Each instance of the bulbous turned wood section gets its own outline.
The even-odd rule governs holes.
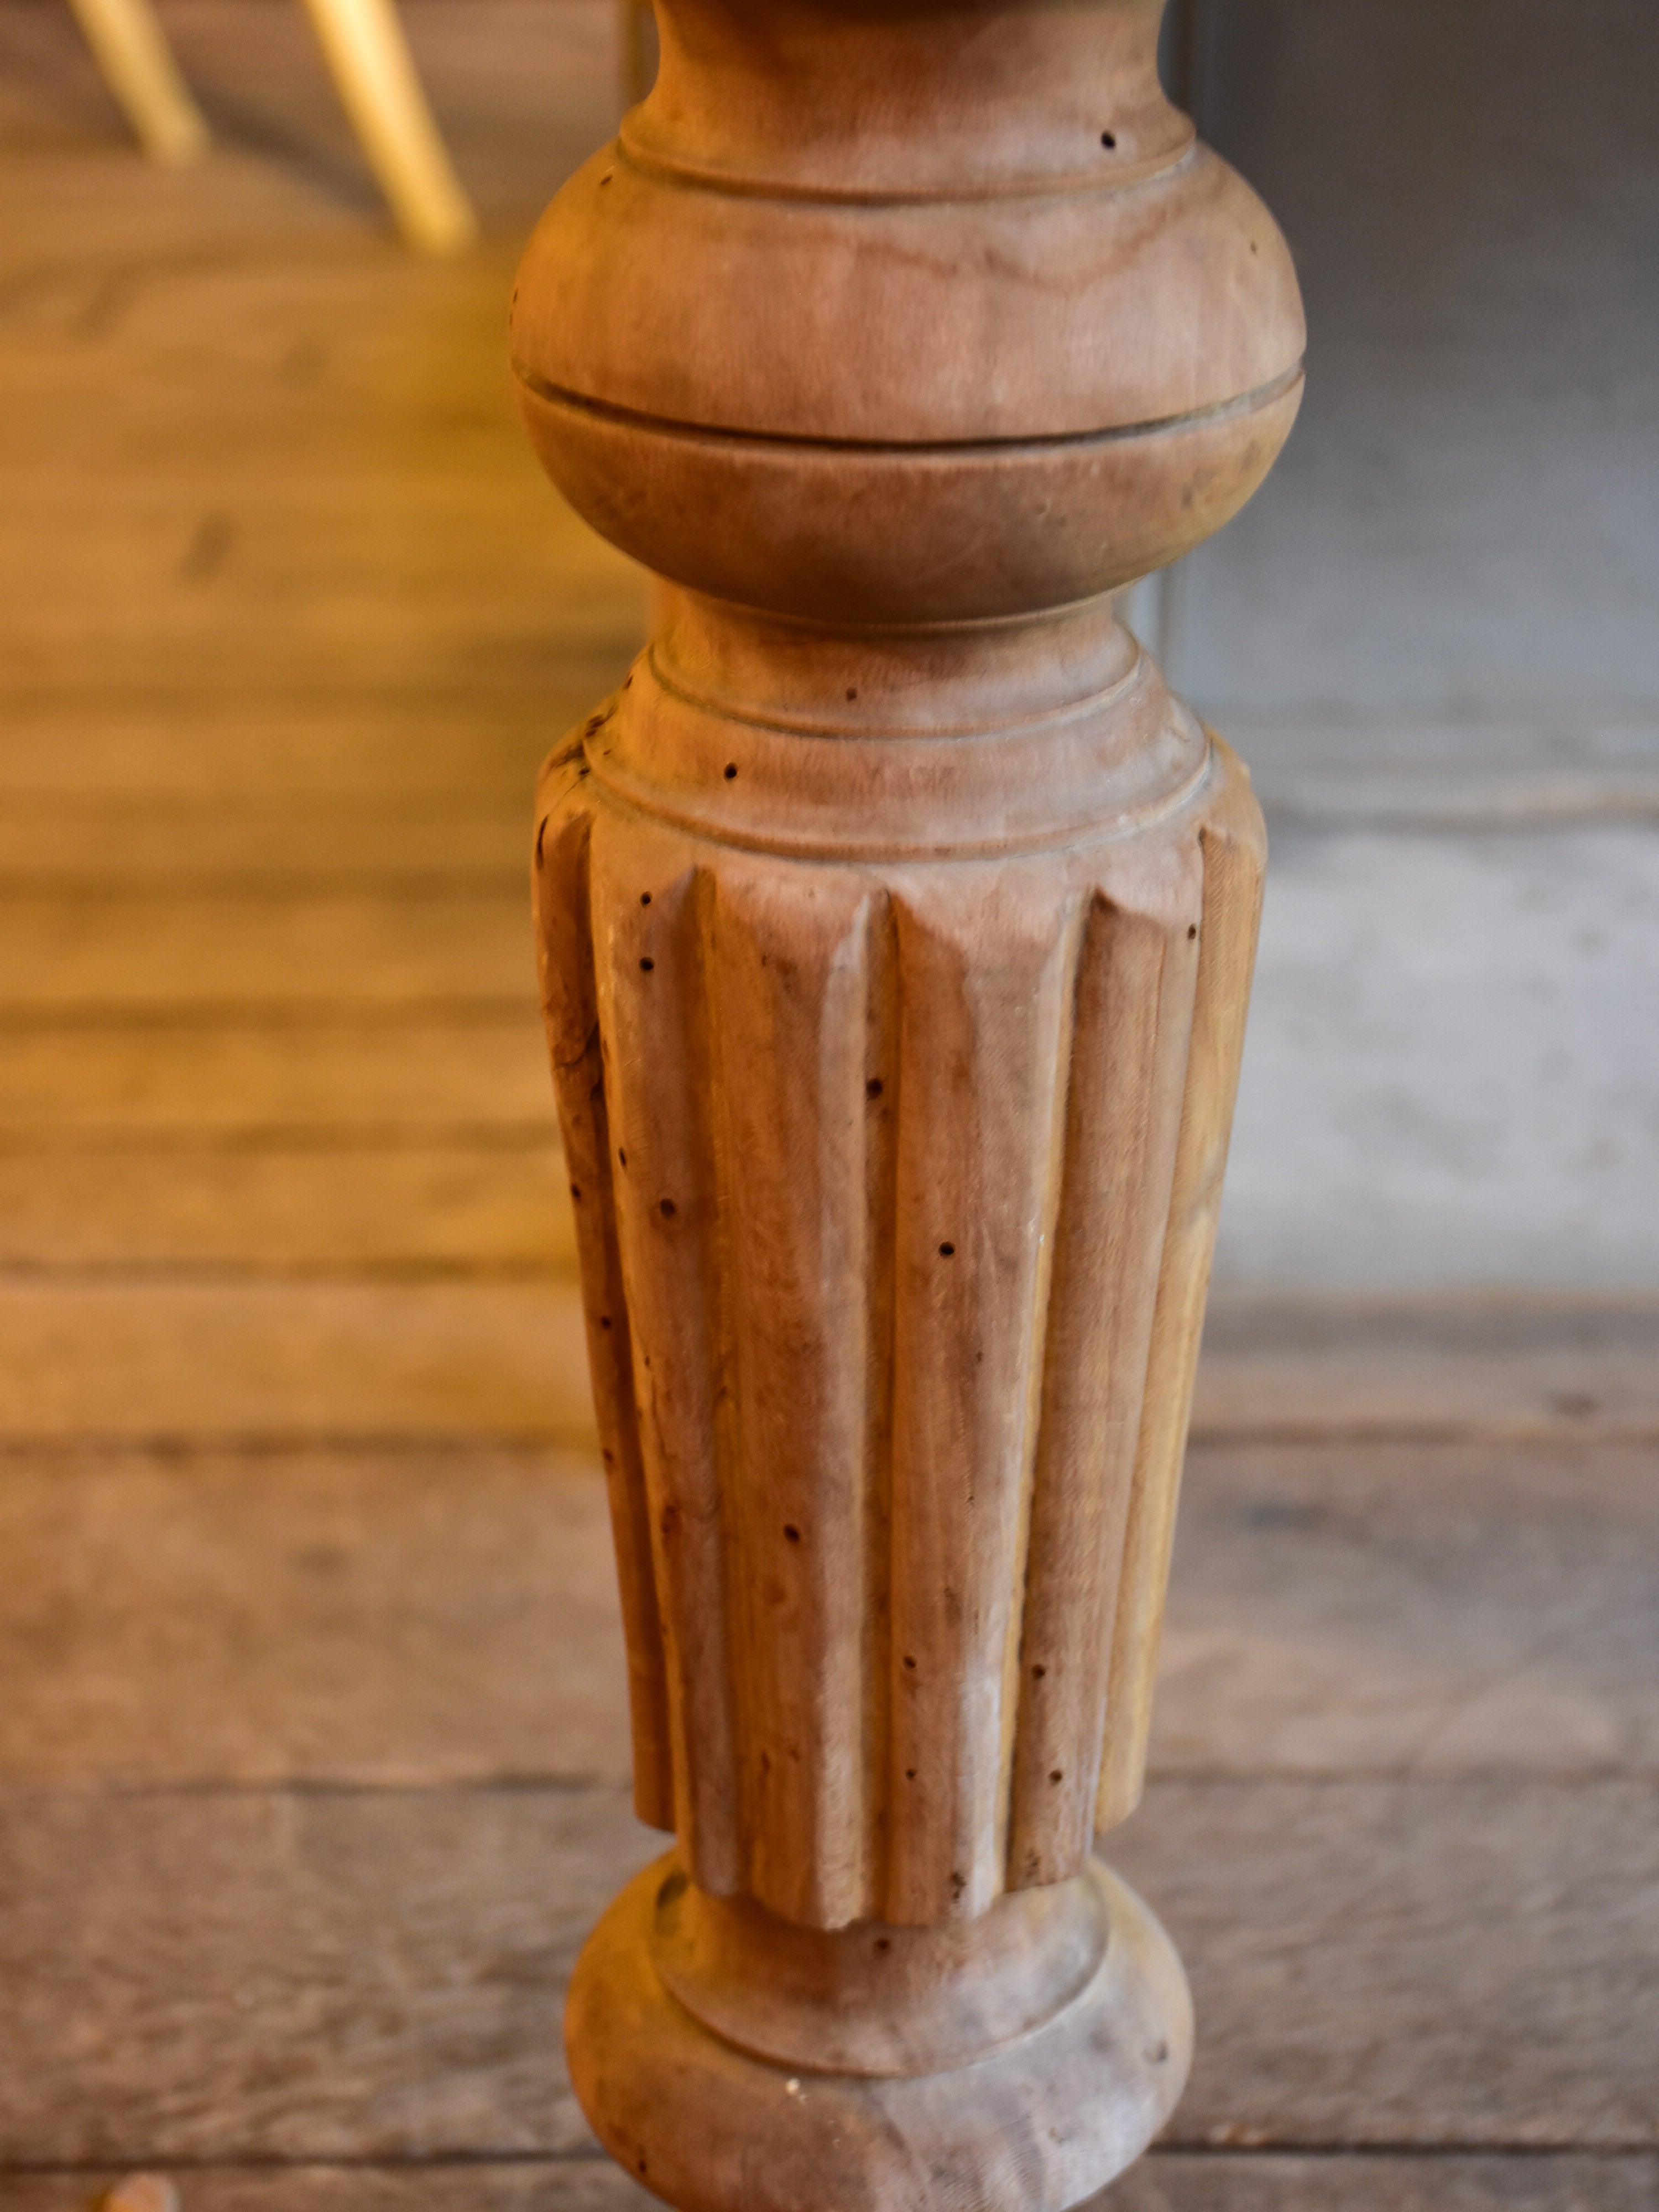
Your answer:
[[[535,832],[539,948],[627,1626],[637,1809],[677,1837],[676,1853],[623,1892],[578,1966],[568,2027],[574,2080],[601,2139],[685,2212],[1073,2204],[1133,2157],[1179,2094],[1190,2038],[1181,1969],[1149,1912],[1089,1856],[1139,1791],[1153,1662],[1261,893],[1261,823],[1243,772],[1111,617],[1110,589],[1198,542],[1244,501],[1283,442],[1300,392],[1301,318],[1286,252],[1267,215],[1158,93],[1152,4],[982,7],[856,0],[672,0],[658,87],[543,219],[514,295],[514,354],[526,420],[549,470],[584,514],[665,578],[655,635],[622,688],[547,763]]]

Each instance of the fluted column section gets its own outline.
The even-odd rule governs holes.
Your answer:
[[[1157,89],[1154,6],[871,9],[836,0],[673,0],[657,89],[550,208],[520,272],[513,343],[526,419],[552,475],[591,520],[666,578],[657,633],[623,685],[548,762],[535,831],[538,939],[628,1635],[637,1809],[677,1838],[674,1860],[618,1900],[579,1968],[569,2024],[574,2080],[600,2135],[647,2184],[684,2207],[1072,2203],[1132,2157],[1177,2092],[1188,2036],[1179,1966],[1146,1910],[1090,1859],[1092,1836],[1133,1806],[1260,898],[1263,842],[1244,773],[1111,617],[1110,590],[1198,542],[1249,495],[1289,428],[1300,392],[1301,319],[1285,248],[1265,211]],[[1048,2092],[1086,2117],[1044,2122]],[[811,2127],[790,2100],[813,2073]]]

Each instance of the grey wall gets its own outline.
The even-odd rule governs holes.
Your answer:
[[[1298,257],[1311,327],[1305,411],[1274,477],[1246,514],[1173,577],[1162,629],[1171,676],[1250,759],[1275,833],[1275,859],[1218,1275],[1232,1290],[1592,1289],[1659,1292],[1659,6],[1655,0],[1196,0],[1189,65],[1201,126],[1269,200]]]

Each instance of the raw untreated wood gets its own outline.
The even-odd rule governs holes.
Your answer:
[[[426,2161],[412,2166],[307,2164],[295,2166],[193,2166],[181,2176],[184,2212],[648,2212],[658,2201],[607,2160],[590,2155],[552,2160]],[[118,2178],[112,2171],[83,2168],[43,2174],[0,2174],[8,2212],[85,2212],[100,2189]],[[1626,2199],[1608,2199],[1607,2212],[1626,2212]],[[1556,2199],[1540,2200],[1536,2212],[1556,2212]]]
[[[1488,1771],[1576,1777],[1659,1771],[1659,1607],[1655,1606],[1653,1562],[1659,1547],[1659,1473],[1649,1447],[1431,1447],[1415,1445],[1204,1448],[1191,1458],[1164,1648],[1152,1756],[1158,1774],[1468,1774]]]
[[[1158,1783],[1142,1816],[1114,1840],[1114,1859],[1155,1894],[1193,1967],[1195,2003],[1212,2026],[1168,2140],[1197,2143],[1638,2148],[1659,2146],[1659,1862],[1652,1845],[1659,1788],[1651,1776],[1562,1786],[1553,1780]]]
[[[212,1451],[9,1453],[0,1456],[0,1784],[107,1788],[269,1784],[388,1786],[510,1780],[625,1782],[628,1768],[622,1653],[603,1487],[592,1460],[471,1442],[462,1449]]]
[[[1652,2212],[1659,2203],[1659,2158],[1643,2156],[1442,2154],[1437,2157],[1222,2153],[1199,2155],[1157,2148],[1097,2202],[1098,2212]],[[276,2171],[197,2166],[184,2176],[189,2212],[642,2212],[656,2200],[608,2161],[574,2160],[399,2168],[308,2166]],[[5,2177],[9,2212],[64,2212],[66,2200],[77,2206],[112,2175],[83,2172]]]
[[[559,1965],[636,1851],[619,1782],[629,1736],[598,1473],[556,1478],[481,1443],[580,1362],[580,1325],[492,1286],[421,1304],[305,1294],[235,1308],[228,1371],[191,1297],[127,1330],[155,1288],[139,1279],[65,1329],[10,1335],[9,1404],[151,1417],[150,1374],[188,1448],[156,1460],[55,1443],[0,1454],[0,1734],[31,1879],[0,1882],[8,2212],[70,2212],[162,2142],[211,2130],[225,2160],[283,2156],[315,2106],[348,2165],[177,2166],[188,2212],[633,2212],[647,2200],[582,2136],[556,2069]],[[248,134],[185,193],[107,148],[111,123],[64,9],[0,0],[0,434],[9,501],[0,615],[0,874],[66,903],[123,886],[384,895],[391,931],[404,890],[522,882],[524,794],[550,735],[623,678],[643,601],[635,574],[538,489],[504,403],[500,323],[514,225],[611,124],[611,0],[410,2],[495,234],[475,262],[422,270],[381,246],[373,202],[335,189],[354,159],[298,10],[250,0],[167,0],[193,80],[234,94]],[[1200,1451],[1189,1473],[1153,1736],[1153,1795],[1122,1844],[1195,1954],[1211,2067],[1200,2083],[1206,2123],[1372,2139],[1371,2088],[1405,2154],[1156,2150],[1105,2202],[1146,2212],[1659,2212],[1654,2154],[1459,2154],[1431,2072],[1450,2051],[1453,2101],[1508,2140],[1518,2111],[1560,2112],[1559,2059],[1598,2005],[1622,2027],[1614,2074],[1659,2039],[1615,1978],[1553,2010],[1529,2002],[1644,1908],[1653,1822],[1584,1782],[1654,1773],[1651,1486],[1644,1452],[1310,1446]],[[364,1164],[337,1260],[404,1250],[403,1172],[370,1148],[516,1144],[550,1117],[535,1018],[471,1004],[441,1022],[355,1000],[319,1022],[246,1001],[234,995],[161,1018],[70,999],[4,1016],[0,1217],[88,1252],[69,1181],[83,1143],[88,1209],[130,1142],[133,1194],[106,1218],[135,1256],[219,1248],[204,1194],[224,1195],[223,1262],[325,1251],[329,1224],[273,1218],[287,1165],[264,1146],[331,1147]],[[1213,1315],[1206,1368],[1217,1433],[1442,1433],[1652,1431],[1653,1346],[1635,1318],[1552,1316],[1483,1340],[1454,1313],[1340,1328],[1287,1314],[1244,1340]],[[348,1417],[465,1424],[448,1449],[285,1458],[267,1434],[235,1462],[201,1452],[204,1413],[283,1426],[307,1401],[259,1378],[268,1348],[295,1344]],[[614,1779],[612,1799],[352,1795],[340,1784],[478,1778]],[[101,2125],[119,2162],[98,2172],[52,2163]],[[566,1849],[556,1821],[586,1803],[598,1841]],[[197,1142],[241,1147],[251,1181],[204,1160]],[[574,2160],[515,2148],[568,2124]],[[1395,2056],[1423,2037],[1430,2057],[1403,2093]],[[1367,1813],[1317,1794],[1370,1777]],[[1206,1785],[1164,1808],[1159,1769]],[[1606,2112],[1570,2106],[1563,2140]],[[1541,1893],[1544,1936],[1514,1927]],[[259,1798],[274,1773],[312,1787]]]
[[[581,1933],[623,1873],[659,1847],[630,1817],[623,1792],[510,1789],[427,1791],[7,1791],[0,1795],[0,1966],[9,1998],[0,2021],[0,2164],[475,2157],[587,2145],[558,2057],[562,1991]],[[1179,1933],[1210,2031],[1170,2141],[1216,2146],[1653,2150],[1659,2141],[1653,2086],[1659,2035],[1659,1881],[1652,1845],[1659,1791],[1654,1782],[1271,1783],[1157,1783],[1114,1849]]]
[[[13,1780],[411,1780],[624,1775],[627,1732],[616,1594],[604,1553],[605,1505],[597,1464],[468,1442],[458,1449],[288,1452],[10,1450],[0,1462],[0,1544],[13,1569],[0,1588],[0,1774]],[[1659,1539],[1659,1492],[1647,1454],[1616,1449],[1527,1453],[1410,1448],[1199,1452],[1189,1471],[1152,1742],[1154,1775],[1192,1778],[1654,1775],[1659,1767],[1659,1641],[1649,1564]]]
[[[158,2165],[178,2160],[454,2157],[586,2147],[590,2139],[565,2082],[558,2035],[564,1983],[586,1923],[618,1875],[658,1848],[631,1818],[623,1793],[539,1790],[270,1792],[234,1787],[169,1792],[0,1792],[0,1974],[9,1994],[0,2023],[0,2171],[11,2163]]]
[[[830,2199],[901,2212],[961,2203],[1062,2212],[1130,2162],[1179,2096],[1191,2026],[1178,1964],[1146,1908],[1089,1862],[1091,1832],[1133,1809],[1144,1770],[1150,1686],[1261,900],[1262,825],[1241,765],[1177,701],[1112,611],[1114,590],[1179,556],[1237,511],[1268,470],[1299,404],[1303,324],[1289,254],[1266,211],[1161,92],[1155,0],[1006,9],[664,0],[655,86],[543,216],[514,289],[511,339],[520,406],[543,461],[579,513],[663,579],[650,647],[543,771],[534,842],[543,991],[574,1202],[629,1648],[638,1808],[678,1842],[605,1915],[572,1985],[568,2038],[577,2093],[606,2147],[681,2212],[796,2212]]]
[[[1194,1434],[1209,1440],[1379,1439],[1548,1441],[1650,1440],[1659,1437],[1659,1309],[1650,1302],[1516,1300],[1513,1305],[1434,1299],[1350,1304],[1332,1301],[1217,1304],[1206,1335],[1203,1372],[1194,1413]]]

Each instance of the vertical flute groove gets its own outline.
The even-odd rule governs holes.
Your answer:
[[[591,816],[581,806],[561,817],[548,789],[538,823],[533,879],[544,1004],[580,1266],[590,1292],[585,1303],[589,1361],[611,1521],[628,1662],[635,1809],[647,1825],[672,1829],[675,1821],[673,1767],[664,1641],[653,1569],[650,1516],[633,1386],[631,1331],[617,1242],[607,1106],[596,995],[590,896]],[[546,957],[545,947],[556,930],[566,957],[556,965]],[[563,779],[573,792],[580,780],[566,768]]]
[[[1120,1598],[1112,1627],[1105,1741],[1095,1824],[1102,1831],[1127,1818],[1139,1800],[1144,1779],[1152,1688],[1206,1297],[1241,1056],[1249,985],[1260,921],[1265,844],[1259,813],[1231,755],[1216,740],[1218,759],[1232,772],[1214,817],[1201,826],[1202,910],[1191,1042],[1182,1097],[1180,1129],[1157,1289],[1144,1401],[1130,1494]]]
[[[866,1569],[863,1639],[866,1800],[866,1914],[878,1915],[887,1908],[892,1820],[892,1516],[891,1478],[894,1423],[897,1128],[902,1104],[899,1048],[902,977],[892,898],[878,890],[866,907],[867,973],[864,1202],[866,1224],[866,1333],[867,1398],[864,1453]]]
[[[1060,1210],[1066,1186],[1075,1082],[1079,998],[1092,902],[1084,895],[1069,898],[1061,919],[1057,949],[1061,966],[1049,1115],[1032,1127],[1032,1143],[1041,1147],[1042,1198],[1036,1238],[1037,1261],[1029,1322],[1024,1428],[1021,1455],[1022,1497],[1014,1582],[1018,1598],[1010,1617],[1003,1665],[999,1820],[995,1845],[999,1865],[1006,1869],[1019,1816],[1018,1737],[1023,1653],[1027,1612],[1031,1600],[1031,1547],[1042,1445],[1046,1371]]]
[[[719,1206],[702,1085],[708,1076],[703,944],[708,876],[665,840],[639,843],[610,815],[596,817],[592,862],[596,965],[601,1028],[609,1046],[606,1068],[619,1248],[633,1329],[634,1377],[665,1650],[678,1830],[698,1880],[720,1891],[740,1879],[721,1499],[723,1315],[710,1299],[708,1234]]]
[[[1008,1880],[1014,1887],[1066,1878],[1083,1863],[1089,1848],[1107,1699],[1107,1674],[1156,1285],[1175,1149],[1179,1091],[1189,1030],[1194,961],[1188,950],[1186,915],[1197,908],[1191,869],[1175,868],[1167,882],[1095,891],[1079,978],[1076,1043],[1067,1139],[1067,1185],[1054,1275],[1020,1685],[1020,1713]]]

